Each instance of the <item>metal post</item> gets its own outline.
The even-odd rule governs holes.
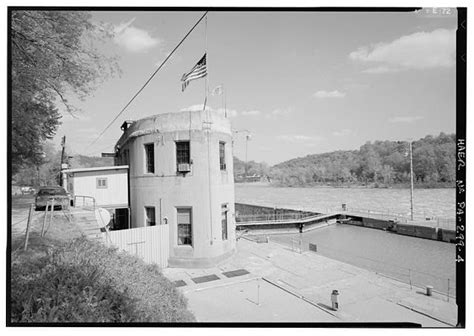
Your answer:
[[[48,202],[47,200],[46,204],[45,213],[43,219],[43,223],[41,233],[41,237],[45,236],[44,235],[44,231],[47,217],[48,211],[49,200]]]
[[[71,218],[67,215],[66,211],[62,208],[62,211],[64,215],[70,224],[71,222],[72,224]]]
[[[62,148],[60,163],[60,172],[59,185],[64,187],[64,181],[63,172],[62,174],[64,160],[65,146],[66,137],[65,134],[62,138],[61,144]]]
[[[410,190],[411,200],[411,219],[413,222],[413,166],[412,147],[412,141],[409,142],[410,160],[410,176],[411,186]]]
[[[32,216],[33,209],[34,205],[32,203],[30,206],[28,218],[26,230],[25,241],[24,248],[25,252],[27,249],[29,236],[29,232]]]
[[[246,138],[246,146],[245,163],[245,181],[246,181],[248,173],[248,142],[249,136],[247,133]]]
[[[55,207],[54,197],[51,202],[50,220],[49,223],[48,228],[48,230],[52,222],[54,215],[54,205]]]

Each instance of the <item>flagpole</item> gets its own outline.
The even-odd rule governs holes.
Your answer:
[[[209,129],[207,134],[208,138],[208,176],[209,198],[210,232],[210,245],[213,245],[214,236],[213,235],[213,224],[212,197],[211,174],[210,142],[211,140],[211,125],[210,112],[206,113],[207,117],[208,116],[207,120]],[[209,74],[208,69],[207,41],[207,14],[205,20],[205,46],[206,64],[206,68],[207,74],[205,80],[205,93],[204,112],[206,108],[208,90],[208,78]]]
[[[207,42],[207,16],[206,14],[205,21],[205,46],[206,64],[206,70],[207,74],[205,80],[205,95],[204,110],[205,112],[207,102],[208,94],[208,79],[209,75],[208,66],[208,61]]]
[[[227,118],[226,103],[226,90],[222,90],[225,92],[223,92],[224,98],[223,96],[224,100],[224,105],[225,117]]]
[[[224,99],[225,101],[225,90],[223,85],[221,82],[222,94],[221,101],[222,107],[224,107],[225,116],[227,119],[227,114],[225,108]]]

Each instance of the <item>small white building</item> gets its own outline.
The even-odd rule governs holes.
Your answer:
[[[63,170],[62,172],[67,175],[67,190],[71,195],[75,205],[88,204],[93,204],[97,207],[101,207],[107,209],[111,213],[114,223],[114,228],[119,229],[129,228],[129,168],[126,164],[121,166],[98,167],[88,168],[82,168]]]

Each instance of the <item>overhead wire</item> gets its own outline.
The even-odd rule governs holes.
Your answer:
[[[201,17],[188,32],[181,40],[161,64],[153,73],[143,85],[122,109],[106,127],[99,135],[97,138],[88,145],[88,148],[97,142],[108,129],[119,117],[128,107],[134,100],[138,96],[154,77],[168,60],[191,33],[207,14],[208,12],[207,10]]]

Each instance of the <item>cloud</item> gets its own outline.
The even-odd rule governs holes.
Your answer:
[[[132,25],[135,20],[135,17],[126,23],[122,23],[114,27],[114,42],[120,46],[131,52],[136,53],[144,52],[156,46],[161,43],[160,39],[152,37],[147,31],[136,27]]]
[[[299,144],[307,143],[308,144],[321,141],[322,139],[321,137],[317,136],[311,136],[296,134],[292,134],[294,135],[281,135],[277,136],[277,139],[292,143]]]
[[[232,117],[233,118],[237,116],[238,116],[238,112],[236,110],[230,109],[222,109],[224,108],[215,109],[210,106],[207,105],[205,109],[205,110],[222,114],[227,114],[228,117]],[[204,106],[203,104],[196,104],[181,109],[180,112],[188,111],[193,112],[198,111],[202,111]]]
[[[219,108],[219,109],[213,111],[215,111],[219,113],[225,114],[226,113],[228,117],[234,118],[238,116],[239,114],[236,110],[230,109]]]
[[[291,107],[287,107],[289,108],[278,108],[273,110],[265,115],[266,118],[277,118],[279,117],[288,115],[294,112],[294,109]]]
[[[347,136],[349,136],[355,133],[352,130],[348,129],[342,129],[340,130],[334,131],[332,134],[335,136],[342,137]]]
[[[361,47],[349,54],[350,59],[366,63],[377,62],[383,64],[383,66],[366,70],[367,73],[380,73],[396,71],[397,68],[408,69],[425,69],[443,67],[452,67],[455,63],[455,49],[456,43],[455,30],[441,29],[437,29],[431,32],[419,32],[409,35],[403,36],[391,42],[387,42],[379,43],[374,45]]]
[[[180,111],[182,112],[187,111],[189,112],[202,111],[204,106],[203,104],[196,104],[188,107],[182,108]],[[210,106],[206,106],[205,110],[208,111],[213,111],[213,110]]]
[[[419,120],[421,120],[424,118],[421,116],[398,116],[389,119],[389,122],[394,123],[413,123]]]
[[[362,71],[362,73],[375,74],[391,73],[400,71],[401,69],[399,68],[383,66],[379,66],[377,67],[369,68],[365,70]]]
[[[320,99],[325,98],[342,98],[346,96],[346,93],[338,91],[339,90],[330,91],[320,90],[322,91],[317,91],[317,92],[313,94],[313,96]]]
[[[261,111],[255,110],[251,110],[247,111],[242,111],[241,114],[245,116],[256,116],[261,115]]]

